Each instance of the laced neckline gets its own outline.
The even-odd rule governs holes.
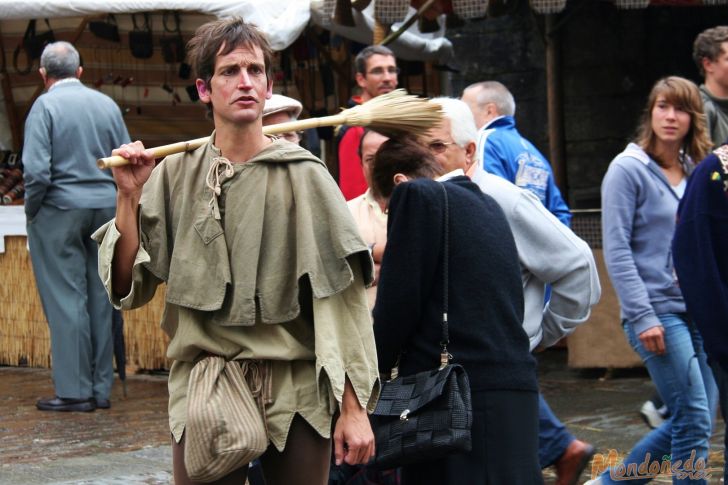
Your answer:
[[[214,218],[217,220],[221,219],[218,201],[218,197],[221,195],[221,185],[224,180],[233,176],[234,174],[234,168],[232,163],[226,158],[222,156],[217,156],[212,159],[206,178],[206,185],[212,192],[212,197],[209,203],[212,209]]]

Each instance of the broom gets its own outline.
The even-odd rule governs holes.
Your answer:
[[[405,134],[421,135],[442,120],[442,112],[439,105],[406,93],[404,89],[398,89],[374,98],[363,104],[342,111],[336,115],[294,121],[263,127],[263,133],[269,135],[320,127],[341,125],[366,126],[389,137]],[[209,136],[196,139],[157,147],[152,149],[155,159],[169,155],[195,149],[208,142]],[[128,160],[118,155],[97,159],[97,165],[102,169],[129,164]]]

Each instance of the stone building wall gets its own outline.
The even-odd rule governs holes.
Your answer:
[[[650,89],[656,80],[667,75],[681,75],[699,83],[700,77],[691,57],[693,39],[704,29],[718,25],[728,25],[728,7],[651,7],[640,10],[619,10],[610,2],[586,0],[571,0],[555,20],[561,40],[561,62],[565,149],[568,188],[565,192],[572,208],[599,208],[599,186],[610,160],[625,146],[634,133]],[[513,93],[517,104],[516,119],[519,130],[548,156],[548,123],[547,119],[544,16],[533,13],[525,0],[513,2],[506,15],[472,22],[448,32],[448,37],[453,41],[459,73],[450,74],[451,95],[458,96],[469,83],[491,79],[504,83]]]

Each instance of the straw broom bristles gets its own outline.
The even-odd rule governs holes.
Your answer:
[[[442,112],[439,105],[406,93],[404,89],[398,89],[374,98],[365,103],[343,111],[336,115],[300,120],[263,127],[263,134],[276,134],[326,126],[348,125],[353,126],[365,126],[388,136],[407,134],[422,135],[442,120]],[[155,158],[159,158],[173,154],[195,149],[208,142],[209,136],[188,141],[152,148]],[[119,156],[100,158],[96,164],[103,169],[127,164],[129,161]]]
[[[341,124],[356,126],[366,126],[387,136],[394,136],[406,134],[421,135],[442,121],[442,112],[439,105],[406,93],[403,89],[398,89],[374,98],[365,103],[347,110],[346,122]]]

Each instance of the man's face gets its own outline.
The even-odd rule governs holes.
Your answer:
[[[703,65],[706,75],[706,81],[710,78],[726,92],[728,92],[728,42],[721,43],[721,51],[715,60],[711,60],[705,59]]]
[[[244,124],[254,122],[261,117],[265,101],[272,96],[272,83],[267,79],[262,51],[258,46],[241,46],[234,49],[228,54],[217,56],[214,72],[208,87],[201,78],[196,80],[197,89],[202,102],[212,104],[215,123]]]
[[[290,112],[286,111],[281,111],[264,116],[262,122],[263,126],[274,125],[294,121]],[[301,136],[299,132],[293,131],[281,133],[278,136],[297,144],[301,142]]]
[[[457,169],[467,170],[468,164],[468,158],[466,149],[456,144],[451,135],[451,122],[449,118],[443,118],[442,123],[431,129],[422,137],[422,141],[434,156],[437,162],[447,173]]]
[[[357,73],[356,78],[357,84],[362,88],[362,97],[364,101],[392,91],[397,87],[398,81],[398,72],[396,64],[396,59],[392,56],[375,54],[367,58],[365,74]]]
[[[375,154],[381,145],[389,138],[374,131],[370,131],[365,133],[365,137],[361,140],[362,164],[363,173],[368,186],[372,188],[372,168]]]

